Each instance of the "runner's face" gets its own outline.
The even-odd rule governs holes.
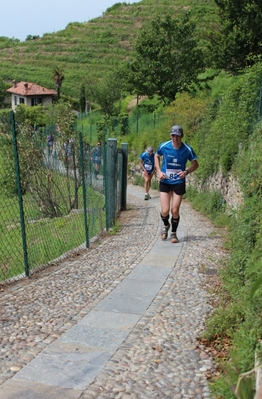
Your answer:
[[[172,142],[174,147],[176,148],[181,146],[181,144],[182,136],[179,136],[174,134],[172,135],[171,136]]]

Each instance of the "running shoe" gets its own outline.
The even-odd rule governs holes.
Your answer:
[[[171,232],[170,238],[171,242],[172,243],[178,243],[179,241],[177,237],[176,232]]]
[[[144,200],[149,200],[150,198],[149,194],[145,194]]]
[[[162,240],[166,240],[168,235],[168,231],[170,227],[170,223],[168,226],[164,226],[162,229],[161,234],[161,238]]]

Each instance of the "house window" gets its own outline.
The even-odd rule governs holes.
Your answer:
[[[14,104],[16,107],[17,103],[17,96],[14,96]]]
[[[31,98],[31,106],[35,106],[41,104],[42,104],[42,99],[40,96],[39,98],[35,97],[36,98]]]
[[[24,98],[20,97],[19,98],[19,104],[24,104]]]

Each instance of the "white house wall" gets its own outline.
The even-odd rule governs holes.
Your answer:
[[[20,104],[20,100],[18,99],[23,98],[24,100],[24,104],[28,106],[31,106],[31,102],[32,96],[21,96],[12,94],[11,97],[11,102],[12,110],[15,111],[17,106]],[[39,98],[41,97],[42,99],[42,105],[45,106],[49,104],[52,104],[52,96],[44,96],[44,97],[39,96]],[[15,103],[15,96],[16,98],[16,106]]]

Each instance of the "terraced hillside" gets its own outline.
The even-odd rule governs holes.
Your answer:
[[[13,79],[33,82],[52,89],[54,85],[52,78],[53,68],[58,66],[64,71],[65,77],[63,85],[63,93],[69,95],[78,97],[81,84],[86,83],[94,76],[101,78],[106,72],[115,68],[119,63],[132,57],[132,45],[141,26],[146,23],[154,16],[169,13],[178,17],[182,12],[191,11],[192,17],[196,21],[198,34],[204,44],[215,24],[215,5],[212,0],[143,0],[136,4],[118,3],[106,10],[103,16],[84,23],[72,22],[63,30],[53,33],[46,33],[41,37],[21,42],[17,40],[0,37],[0,79],[10,83]]]

